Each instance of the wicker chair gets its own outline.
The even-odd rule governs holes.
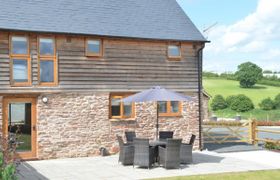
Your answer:
[[[193,133],[190,139],[190,142],[188,143],[182,143],[180,151],[180,160],[182,164],[188,164],[193,162],[192,155],[192,153],[193,145],[196,137]]]
[[[154,147],[150,147],[149,144],[149,139],[146,139],[134,138],[133,142],[134,146],[134,152],[135,150],[134,156],[134,160],[133,167],[136,165],[141,167],[145,167],[150,168],[154,162]]]
[[[173,138],[173,131],[160,131],[159,134],[159,140],[162,141],[166,141],[167,138]]]
[[[133,139],[136,138],[136,134],[135,131],[126,131],[125,133],[126,139],[128,143],[133,143]]]
[[[134,146],[130,144],[125,144],[123,141],[122,137],[118,135],[117,134],[117,138],[119,143],[120,152],[119,153],[119,158],[118,162],[120,162],[124,165],[131,165],[133,164],[134,152]]]
[[[182,139],[167,139],[167,143],[165,148],[163,147],[159,147],[159,163],[165,167],[166,169],[179,168],[180,166],[180,150]]]

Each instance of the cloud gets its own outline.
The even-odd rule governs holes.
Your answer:
[[[206,46],[205,51],[205,60],[207,64],[207,58],[211,56],[210,63],[216,60],[219,60],[219,56],[222,54],[226,54],[229,56],[244,57],[248,57],[246,60],[254,58],[253,59],[260,63],[266,65],[260,61],[265,60],[270,60],[271,64],[276,62],[275,58],[280,58],[280,14],[280,0],[259,0],[256,10],[251,14],[233,24],[227,26],[223,25],[216,26],[208,33],[208,39],[212,42]],[[267,67],[274,67],[271,65],[267,65]],[[232,61],[228,63],[232,65]],[[240,53],[239,56],[235,54]],[[220,64],[217,68],[220,68]],[[278,68],[280,66],[274,66]]]

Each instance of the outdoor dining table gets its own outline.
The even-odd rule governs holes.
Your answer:
[[[151,147],[154,147],[154,158],[155,162],[158,162],[158,147],[161,146],[165,147],[167,143],[166,141],[158,140],[152,140],[154,141],[150,141],[149,144]]]

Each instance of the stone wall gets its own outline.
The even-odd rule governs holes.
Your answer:
[[[115,138],[117,134],[124,136],[125,130],[135,130],[138,137],[146,137],[154,140],[156,130],[155,126],[156,122],[156,107],[155,103],[136,103],[136,116],[135,120],[115,120],[109,119],[109,93],[59,93],[57,94],[43,94],[38,97],[37,106],[37,155],[39,159],[63,158],[68,157],[81,157],[99,155],[99,147],[105,147],[112,153],[118,151],[118,144]],[[198,128],[198,107],[196,102],[184,102],[182,116],[178,117],[159,117],[159,130],[169,130],[174,131],[174,137],[179,138],[183,138],[187,143],[192,133],[199,137]],[[48,102],[43,104],[42,100],[43,95],[48,98]],[[2,119],[1,110],[2,103],[0,103],[0,119]],[[198,137],[195,143],[195,148],[198,148]]]

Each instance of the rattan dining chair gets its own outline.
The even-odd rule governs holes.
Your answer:
[[[134,154],[134,146],[131,144],[126,144],[123,142],[123,138],[121,136],[117,135],[117,139],[119,143],[119,150],[120,148],[119,154],[119,158],[118,162],[120,162],[124,165],[131,165],[133,164]]]
[[[149,146],[149,139],[134,138],[133,142],[134,146],[134,158],[133,167],[137,165],[137,166],[141,167],[145,167],[150,168],[154,162],[154,148]]]
[[[160,165],[164,165],[162,166],[166,168],[166,169],[179,168],[180,166],[180,150],[182,139],[167,139],[167,142],[166,147],[159,147],[159,161]]]
[[[193,162],[192,154],[193,146],[196,136],[193,133],[190,139],[189,143],[182,143],[180,151],[180,162],[183,164],[189,164]]]

